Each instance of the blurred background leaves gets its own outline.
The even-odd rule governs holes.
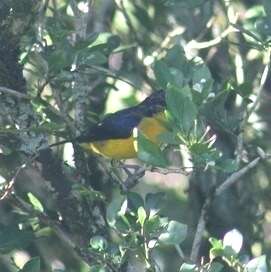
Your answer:
[[[270,78],[268,72],[270,53],[271,6],[268,0],[217,1],[111,0],[90,1],[64,0],[45,0],[41,1],[3,0],[0,4],[0,184],[3,192],[0,204],[0,271],[7,271],[175,271],[197,271],[194,265],[187,264],[202,206],[212,193],[227,177],[257,156],[257,146],[270,153]],[[204,268],[208,271],[268,271],[265,264],[270,265],[270,223],[271,219],[270,192],[270,163],[264,160],[248,175],[243,176],[237,183],[214,200],[207,213],[204,240],[199,253],[205,260]],[[142,134],[139,138],[139,158],[158,172],[146,171],[144,178],[129,192],[122,192],[119,182],[127,177],[119,167],[102,158],[86,154],[74,143],[43,151],[36,157],[36,151],[63,138],[71,139],[102,118],[107,113],[131,106],[142,100],[154,90],[166,89],[167,110],[166,115],[170,131],[161,135],[162,146],[153,145]],[[234,253],[223,244],[222,239],[231,229],[237,229],[243,238],[241,251]],[[160,167],[166,166],[169,172],[164,176]],[[192,170],[192,174],[188,176],[180,174]]]

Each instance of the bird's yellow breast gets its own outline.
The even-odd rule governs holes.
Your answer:
[[[132,135],[128,138],[120,139],[111,139],[103,141],[97,141],[90,143],[85,143],[81,144],[82,147],[91,152],[94,152],[113,159],[124,159],[133,158],[137,157],[135,145],[136,145],[136,140],[135,135]],[[165,124],[165,120],[164,113],[159,113],[152,117],[147,117],[142,119],[137,128],[139,131],[151,141],[155,143],[159,143],[159,135],[166,131]]]

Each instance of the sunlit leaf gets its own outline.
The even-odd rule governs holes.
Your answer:
[[[257,257],[251,260],[246,264],[245,268],[246,268],[248,272],[267,272],[268,270],[266,261],[266,257],[267,256],[263,255],[259,257]]]
[[[223,239],[223,246],[229,246],[237,253],[239,253],[242,247],[243,241],[243,237],[241,233],[238,230],[234,229],[226,233]]]
[[[44,210],[43,206],[40,201],[39,201],[37,197],[36,197],[30,192],[28,193],[27,194],[28,198],[34,209],[41,212],[44,212]]]
[[[91,238],[89,243],[90,247],[98,251],[104,251],[107,247],[107,242],[105,238],[99,235],[97,235]]]
[[[159,237],[159,242],[163,244],[172,245],[178,245],[183,241],[185,240],[187,233],[187,226],[179,222],[173,220],[171,221],[170,221],[166,230],[167,231],[162,232]]]
[[[116,217],[118,217],[120,211],[124,200],[124,196],[121,195],[116,193],[112,199],[112,200],[107,207],[106,211],[106,215],[107,221],[111,226],[114,226],[116,222]]]
[[[142,228],[147,217],[146,211],[145,211],[144,207],[140,206],[142,207],[139,207],[137,212],[138,218],[139,224],[140,222],[140,224]]]

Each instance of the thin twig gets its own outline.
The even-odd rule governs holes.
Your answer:
[[[141,166],[129,164],[120,163],[122,164],[120,164],[113,167],[124,169],[133,169],[137,171],[141,171],[139,170],[141,169],[145,171],[154,172],[164,175],[173,174],[178,174],[189,175],[194,168],[195,167],[190,167],[172,168],[164,168],[153,166]],[[189,169],[190,171],[187,170]]]
[[[113,169],[123,169],[127,176],[126,180],[121,182],[123,191],[126,191],[137,184],[140,179],[144,176],[146,171],[157,173],[164,175],[173,174],[179,174],[188,175],[192,172],[188,172],[187,169],[193,170],[192,169],[194,168],[191,167],[185,168],[171,168],[167,169],[158,167],[144,165],[142,166],[136,165],[126,164],[119,162],[117,162],[119,163],[112,168]],[[132,173],[129,169],[133,170],[133,172]]]
[[[2,86],[0,86],[0,93],[4,93],[11,96],[16,97],[20,99],[30,100],[32,99],[31,96],[24,94],[12,89]],[[50,106],[50,110],[55,114],[62,118],[63,118],[63,115],[49,104],[47,105]],[[20,129],[20,133],[22,130],[24,129]],[[24,131],[29,131],[29,129],[28,129]],[[41,99],[42,98],[39,98],[43,101],[45,101]]]
[[[259,86],[257,90],[257,96],[254,102],[249,110],[248,109],[247,115],[245,119],[245,122],[247,122],[247,121],[253,112],[254,112],[258,105],[260,101],[261,95],[268,77],[270,61],[270,52],[268,52],[268,61],[264,68],[263,73],[262,73]]]
[[[95,65],[90,65],[92,66],[90,66],[85,65],[81,67],[84,67],[95,70],[101,72],[102,72],[108,77],[109,77],[120,80],[132,86],[133,88],[138,89],[140,88],[135,85],[130,81],[120,76],[113,72],[109,69],[106,69],[106,68]],[[80,70],[78,70],[78,73],[82,73],[82,71]]]
[[[193,262],[196,262],[201,244],[203,235],[205,230],[206,222],[205,220],[207,212],[209,205],[209,201],[206,200],[201,209],[201,211],[197,226],[193,242],[191,251],[190,258]]]
[[[214,196],[216,197],[220,195],[231,186],[235,183],[250,170],[256,166],[262,158],[259,156],[257,157],[245,166],[239,170],[228,177],[215,191]]]
[[[116,6],[122,13],[133,38],[138,45],[139,47],[142,43],[142,41],[138,35],[138,32],[134,27],[127,11],[124,4],[123,0],[115,0]],[[147,73],[147,68],[143,62],[138,57],[136,63],[135,61],[135,66],[137,70],[143,78],[146,83],[153,89],[155,89],[156,85],[154,81],[150,78],[149,77]]]
[[[9,87],[0,86],[0,93],[4,93],[8,95],[17,97],[17,98],[29,100],[32,98],[28,96],[29,95],[24,94],[12,89],[8,88]]]
[[[7,183],[1,191],[3,191],[0,193],[2,193],[0,197],[0,201],[6,198],[12,193],[15,182],[18,176],[22,169],[24,169],[26,166],[26,164],[22,164],[16,171],[12,179],[8,182]]]
[[[150,167],[146,169],[148,171],[158,173],[163,175],[174,174],[181,174],[186,176],[190,175],[192,170],[193,170],[193,167],[189,167],[173,168],[166,168],[154,167]],[[189,172],[188,170],[189,168]]]
[[[22,170],[31,164],[39,155],[39,153],[36,154],[28,159],[27,161],[17,168],[14,175],[10,181],[8,182],[7,183],[1,191],[2,191],[0,197],[0,201],[8,197],[12,194],[15,182]]]
[[[180,258],[184,260],[185,258],[185,256],[180,246],[181,245],[175,245],[175,248],[177,252],[180,257]]]
[[[133,37],[134,37],[134,39],[140,46],[141,42],[141,41],[138,36],[137,32],[134,27],[124,5],[123,0],[115,0],[116,5],[117,7],[122,13],[129,28]]]
[[[186,45],[185,50],[187,50],[198,49],[198,50],[207,48],[212,47],[219,44],[220,43],[231,33],[233,32],[237,32],[239,30],[235,29],[232,25],[229,25],[221,34],[212,40],[211,40],[204,42],[198,42],[194,40],[192,40]]]
[[[257,95],[252,105],[244,114],[243,120],[242,121],[240,125],[240,132],[237,139],[237,145],[236,149],[237,157],[237,163],[241,162],[243,149],[244,141],[244,131],[250,117],[252,113],[254,113],[258,106],[260,102],[261,96],[266,82],[268,77],[269,72],[270,58],[270,49],[267,53],[266,58],[266,63],[261,76],[258,88],[257,87],[256,95]]]

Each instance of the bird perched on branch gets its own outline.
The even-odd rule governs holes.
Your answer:
[[[135,128],[139,131],[151,141],[155,143],[159,143],[159,135],[165,131],[164,111],[166,106],[165,97],[165,92],[161,90],[155,92],[145,99],[144,101],[137,105],[123,110],[118,111],[105,117],[102,121],[84,133],[76,139],[83,148],[91,152],[94,152],[113,159],[124,159],[137,157],[136,150],[136,137]]]
[[[159,135],[165,131],[166,131],[164,113],[166,104],[165,99],[165,92],[161,90],[153,93],[138,105],[124,109],[108,115],[99,123],[91,127],[78,137],[75,139],[86,151],[97,153],[109,158],[116,159],[125,159],[137,157],[137,147],[136,132],[138,131],[151,141],[154,143],[159,143]],[[64,141],[50,145],[52,146],[65,143],[69,141]]]

